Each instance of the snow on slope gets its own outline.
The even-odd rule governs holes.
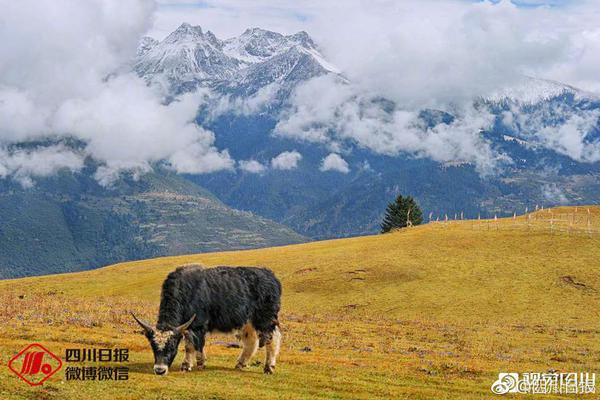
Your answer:
[[[490,95],[486,97],[486,100],[497,102],[504,100],[509,100],[525,104],[533,104],[548,100],[566,94],[583,95],[583,92],[573,87],[554,81],[529,77],[524,77],[521,81],[516,84],[502,88],[494,92]]]

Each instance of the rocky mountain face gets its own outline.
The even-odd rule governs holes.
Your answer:
[[[256,28],[247,30],[239,37],[221,40],[197,27],[184,24],[162,41],[143,40],[134,68],[150,85],[159,85],[169,97],[201,88],[209,88],[213,105],[201,107],[197,122],[215,133],[218,147],[227,148],[237,160],[255,160],[268,167],[257,174],[241,170],[186,177],[207,188],[228,205],[279,221],[310,237],[325,238],[377,232],[384,207],[398,192],[416,197],[427,215],[440,216],[464,213],[467,217],[507,215],[540,205],[599,203],[600,194],[600,154],[593,151],[599,140],[600,100],[595,96],[560,83],[525,77],[520,84],[502,89],[485,97],[473,99],[472,112],[489,122],[477,135],[498,158],[497,169],[483,173],[472,160],[460,159],[438,160],[408,151],[386,154],[375,150],[359,138],[340,131],[348,108],[332,113],[339,123],[324,127],[319,120],[309,126],[303,138],[277,134],[279,124],[295,112],[293,102],[297,89],[319,77],[332,76],[343,85],[348,82],[341,72],[325,59],[317,44],[304,32],[288,36]],[[423,109],[413,123],[421,129],[416,135],[459,135],[463,125],[453,123],[462,117],[451,110]],[[393,121],[401,107],[390,100],[378,98],[351,104],[360,116],[379,115],[384,122]],[[295,169],[268,168],[274,157],[283,152],[295,150],[303,156]],[[348,166],[348,171],[321,171],[322,161],[331,151],[340,152]],[[383,138],[387,140],[397,134],[392,126]],[[326,135],[336,138],[335,142],[319,142]]]

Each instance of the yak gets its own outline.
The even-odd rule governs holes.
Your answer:
[[[278,319],[281,301],[281,284],[272,271],[266,268],[250,267],[232,267],[222,266],[204,269],[201,265],[187,265],[178,268],[169,274],[163,283],[157,325],[153,326],[131,314],[144,331],[154,353],[154,374],[166,376],[176,356],[181,339],[185,340],[185,356],[181,367],[181,371],[192,371],[195,360],[198,369],[204,369],[206,358],[204,349],[206,335],[211,332],[236,333],[242,344],[242,351],[237,361],[236,369],[245,368],[258,347],[266,347],[265,374],[273,374],[281,342],[281,335]]]

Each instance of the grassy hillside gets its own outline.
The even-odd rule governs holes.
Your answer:
[[[0,398],[63,398],[127,399],[139,396],[148,399],[190,398],[231,399],[243,398],[322,399],[356,398],[467,399],[491,398],[490,386],[500,372],[599,372],[600,360],[600,235],[543,229],[547,211],[536,213],[540,225],[525,226],[526,217],[489,222],[465,221],[431,224],[389,234],[256,250],[192,255],[125,263],[93,271],[0,282],[0,352],[3,365],[26,344],[37,341],[62,354],[67,347],[128,347],[132,350],[129,382],[62,382],[64,370],[40,388],[29,388],[4,368],[0,368]],[[152,375],[152,353],[126,310],[133,310],[148,320],[155,320],[161,282],[176,265],[195,261],[207,265],[259,265],[271,267],[282,280],[284,291],[282,316],[283,346],[276,375],[263,376],[259,365],[242,372],[233,370],[238,350],[221,345],[230,337],[213,336],[208,339],[208,369],[187,374],[175,372],[163,379]],[[600,207],[591,208],[593,224],[600,222]],[[571,213],[575,210],[564,208],[553,213]],[[180,352],[175,363],[177,369],[183,357]],[[262,351],[255,360],[263,361]]]

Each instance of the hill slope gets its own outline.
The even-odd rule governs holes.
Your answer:
[[[204,189],[168,172],[160,171],[143,175],[139,179],[123,178],[110,188],[101,187],[90,175],[65,172],[56,177],[39,180],[35,187],[25,189],[6,181],[0,183],[0,203],[0,278],[63,272],[92,268],[125,260],[229,249],[244,249],[302,242],[304,238],[288,228],[250,213],[229,208]]]
[[[550,215],[578,215],[572,207],[533,214],[540,224],[527,228],[522,217],[494,222],[460,221],[444,224],[431,224],[390,234],[247,251],[205,254],[140,261],[75,274],[30,278],[0,282],[2,336],[0,342],[3,363],[28,342],[38,341],[59,352],[66,347],[125,346],[132,350],[130,381],[112,385],[64,382],[55,377],[43,387],[56,398],[128,398],[146,393],[187,399],[199,394],[207,398],[237,398],[250,395],[256,398],[487,398],[499,372],[545,372],[551,369],[566,372],[592,372],[600,369],[600,249],[599,236],[541,228]],[[130,308],[148,320],[154,320],[162,280],[177,265],[195,261],[207,265],[262,265],[272,268],[282,281],[284,292],[282,316],[284,343],[277,375],[264,377],[257,366],[243,373],[232,370],[237,350],[223,347],[221,337],[209,337],[207,370],[185,374],[176,372],[161,380],[151,374],[151,352],[127,312]],[[0,370],[0,397],[19,398],[40,390],[19,384],[7,369]],[[600,225],[600,207],[591,208],[591,220],[596,228]],[[583,224],[587,217],[574,220],[573,225]]]

